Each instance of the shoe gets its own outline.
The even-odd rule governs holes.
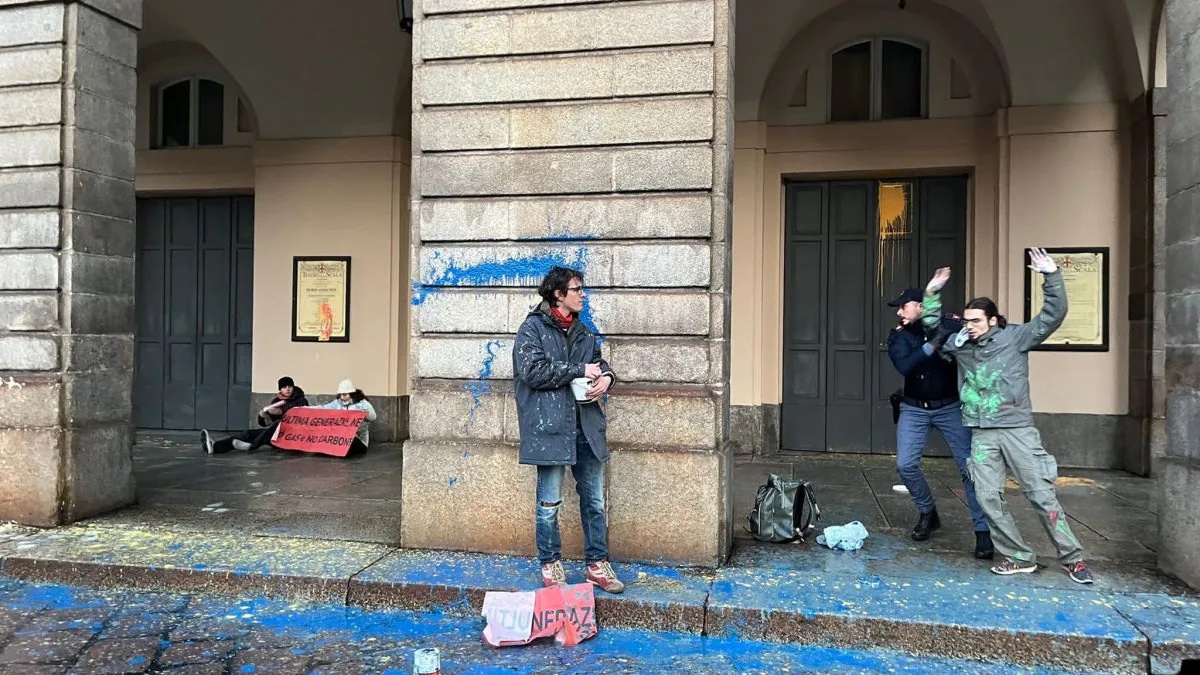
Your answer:
[[[975,558],[983,560],[990,560],[994,558],[994,548],[989,531],[976,531],[976,545],[974,553]]]
[[[555,561],[551,563],[541,565],[542,580],[545,587],[553,587],[557,585],[566,585],[566,576],[565,571],[560,561]]]
[[[597,586],[608,593],[619,594],[624,590],[625,586],[617,577],[608,561],[600,561],[600,562],[588,564],[586,570],[585,577],[587,581]]]
[[[209,433],[207,430],[201,430],[201,436],[202,444],[207,454],[211,455],[214,454],[213,442]]]
[[[989,569],[996,574],[1006,576],[1022,573],[1027,574],[1035,572],[1038,569],[1036,563],[1015,561],[1011,559],[1005,558],[1001,563]]]
[[[231,442],[234,449],[241,451],[249,451],[253,448],[250,443],[236,439]]]
[[[1068,573],[1072,581],[1082,584],[1094,584],[1094,576],[1084,561],[1078,561],[1076,562],[1062,566]]]
[[[932,532],[940,528],[940,519],[936,510],[930,512],[921,514],[917,524],[912,531],[911,538],[916,541],[923,541],[928,540]]]

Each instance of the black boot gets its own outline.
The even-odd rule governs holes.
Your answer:
[[[924,541],[928,539],[933,531],[940,528],[940,520],[937,511],[935,510],[928,513],[921,514],[917,523],[912,532],[912,539],[916,541]]]
[[[986,560],[991,560],[994,556],[994,549],[989,531],[976,531],[976,546],[974,555],[977,559]]]

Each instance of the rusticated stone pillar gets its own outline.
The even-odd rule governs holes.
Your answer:
[[[1167,444],[1165,454],[1158,462],[1160,540],[1159,565],[1194,587],[1200,587],[1200,505],[1196,502],[1200,489],[1200,263],[1200,107],[1200,4],[1192,0],[1166,0],[1168,80],[1170,107],[1167,125],[1167,213],[1165,231],[1166,269],[1166,330]]]
[[[402,542],[403,546],[532,554],[535,470],[517,465],[518,430],[511,386],[512,335],[534,304],[536,284],[553,263],[582,268],[591,295],[585,316],[605,337],[604,349],[620,380],[607,404],[613,458],[608,466],[610,545],[614,559],[714,564],[727,552],[731,536],[727,488],[730,457],[727,428],[728,238],[732,120],[730,91],[732,18],[728,0],[678,0],[650,4],[620,0],[573,5],[548,0],[418,0],[414,41],[412,394],[410,440],[404,449]],[[569,483],[561,520],[568,555],[581,555],[577,504]]]
[[[141,0],[81,0],[69,2],[31,2],[8,0],[0,4],[0,210],[0,416],[0,519],[45,526],[69,522],[133,502],[131,395],[134,313],[134,161],[137,31],[141,16]]]
[[[1132,104],[1130,205],[1129,386],[1129,408],[1124,447],[1124,470],[1141,475],[1151,475],[1166,446],[1165,311],[1165,251],[1163,242],[1166,208],[1166,171],[1167,89],[1150,90]]]

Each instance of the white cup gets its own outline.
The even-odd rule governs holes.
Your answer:
[[[592,381],[591,379],[584,377],[572,379],[571,385],[575,399],[578,401],[584,402],[588,401],[587,394],[592,385]]]

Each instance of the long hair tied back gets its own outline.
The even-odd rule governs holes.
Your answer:
[[[998,307],[992,299],[985,297],[976,298],[967,303],[966,309],[982,310],[987,319],[996,318],[998,327],[1003,328],[1007,327],[1007,320],[1003,315],[999,314]]]

